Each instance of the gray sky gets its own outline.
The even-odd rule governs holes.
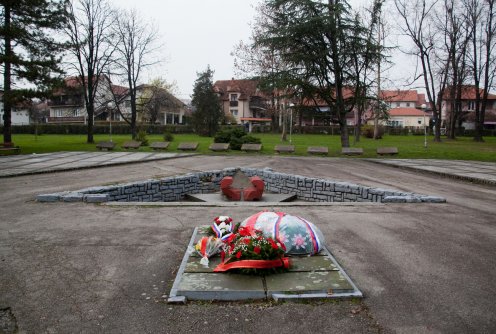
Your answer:
[[[255,15],[254,7],[260,0],[112,0],[116,7],[137,9],[143,18],[147,20],[151,19],[158,26],[162,45],[162,58],[166,59],[161,66],[155,68],[148,77],[154,77],[161,76],[169,82],[176,80],[178,88],[178,98],[189,98],[192,93],[193,85],[199,71],[203,71],[209,64],[214,71],[214,80],[229,79],[233,76],[233,58],[230,54],[235,44],[241,40],[247,40],[250,34],[249,23]]]
[[[165,60],[160,66],[156,67],[144,77],[144,81],[157,77],[163,77],[169,82],[176,81],[178,88],[177,97],[182,98],[190,98],[197,72],[203,71],[209,64],[214,71],[214,80],[225,80],[234,77],[233,58],[230,54],[237,43],[241,40],[248,41],[250,34],[249,24],[255,16],[255,6],[262,0],[114,0],[110,0],[119,8],[136,9],[145,20],[151,20],[158,26],[162,47],[161,58]],[[388,86],[403,89],[404,77],[408,77],[407,70],[413,68],[412,60],[395,53],[393,60],[402,64],[390,71],[389,76],[394,79],[394,83],[384,83]],[[353,0],[352,5],[372,2],[365,0]]]

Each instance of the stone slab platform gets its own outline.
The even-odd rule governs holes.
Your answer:
[[[219,191],[215,193],[197,194],[189,194],[186,196],[188,200],[199,202],[212,202],[210,203],[219,202],[241,202],[239,201],[230,201],[227,197],[223,196]],[[297,198],[295,194],[282,194],[268,193],[264,193],[262,197],[258,202],[268,203],[271,202],[289,202]]]
[[[314,256],[290,257],[291,267],[289,271],[285,273],[262,276],[254,276],[229,273],[214,273],[213,269],[220,263],[220,257],[216,256],[211,258],[208,268],[199,263],[200,258],[195,252],[191,253],[187,250],[184,256],[169,296],[169,303],[181,303],[187,300],[227,300],[231,301],[240,300],[266,299],[271,298],[275,300],[325,298],[361,298],[363,295],[331,254],[326,247],[322,252]],[[189,250],[201,237],[206,235],[208,225],[195,228],[188,247]]]

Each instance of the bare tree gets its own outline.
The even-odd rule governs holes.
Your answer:
[[[455,132],[458,121],[462,115],[462,109],[461,102],[463,86],[467,78],[467,66],[466,56],[468,44],[471,35],[467,27],[467,22],[463,14],[463,8],[459,4],[457,0],[444,0],[443,4],[440,8],[437,17],[439,35],[444,37],[444,57],[448,58],[449,68],[448,86],[443,95],[444,100],[449,97],[449,109],[446,105],[447,112],[447,136],[450,140],[455,138]]]
[[[156,78],[147,85],[143,85],[141,89],[142,91],[137,101],[138,111],[142,113],[142,119],[146,120],[148,123],[153,124],[157,123],[160,112],[165,110],[170,111],[175,111],[179,113],[184,104],[173,95],[173,93],[176,88],[175,82],[169,83],[165,80],[161,78]]]
[[[237,74],[245,77],[256,77],[259,81],[259,88],[268,95],[270,95],[271,101],[269,108],[269,112],[272,119],[271,123],[273,130],[277,130],[282,123],[282,140],[286,141],[286,110],[283,101],[289,97],[290,91],[287,78],[289,67],[280,56],[280,53],[272,47],[254,42],[264,35],[263,27],[268,23],[268,15],[269,8],[266,3],[261,3],[256,7],[257,14],[251,26],[251,35],[248,43],[241,41],[235,46],[231,55],[235,57],[234,62],[234,66]],[[294,89],[291,89],[291,93],[295,93]]]
[[[438,1],[436,0],[395,0],[395,5],[402,20],[401,29],[405,35],[411,39],[414,45],[411,54],[415,55],[420,63],[420,75],[423,79],[427,95],[433,114],[435,130],[435,141],[440,142],[441,114],[441,108],[442,96],[447,84],[449,65],[449,57],[442,58],[436,53],[439,45],[439,36],[437,36],[434,21],[435,7]]]
[[[489,91],[493,85],[494,73],[496,69],[495,49],[496,40],[495,36],[496,32],[495,0],[465,0],[464,2],[467,15],[469,28],[472,34],[470,43],[471,45],[471,51],[469,54],[469,66],[475,89],[475,132],[474,141],[483,142],[483,129]]]
[[[116,74],[124,80],[128,89],[128,95],[130,99],[131,111],[131,117],[130,122],[132,138],[136,138],[137,104],[137,90],[143,69],[158,63],[157,58],[151,57],[159,47],[156,44],[158,33],[156,27],[146,23],[138,14],[135,10],[123,11],[117,12],[116,23],[114,31],[118,41],[116,47],[116,60],[115,62]]]
[[[106,81],[105,74],[111,62],[116,43],[113,39],[112,27],[115,21],[115,16],[112,9],[106,0],[76,0],[68,4],[68,24],[65,31],[70,41],[71,47],[70,51],[76,60],[71,64],[78,74],[80,84],[82,88],[87,112],[87,143],[93,143],[93,126],[95,111],[95,105],[102,94],[98,88],[105,85]]]

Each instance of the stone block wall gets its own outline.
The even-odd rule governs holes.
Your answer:
[[[131,183],[81,189],[76,191],[51,194],[42,194],[37,196],[37,200],[41,202],[50,202],[61,201],[68,202],[83,201],[93,203],[112,201],[122,202],[170,202],[183,200],[187,194],[210,193],[219,191],[222,178],[226,176],[233,176],[238,168],[228,168],[221,170],[204,171],[159,179],[152,179]],[[239,168],[248,176],[259,176],[265,181],[265,191],[274,193],[295,194],[299,200],[314,202],[371,202],[394,203],[445,202],[444,198],[378,188],[374,188],[345,182],[337,182],[330,180],[276,172],[271,169]]]

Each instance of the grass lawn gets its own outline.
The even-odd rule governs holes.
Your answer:
[[[423,158],[468,160],[489,161],[496,162],[496,137],[485,137],[485,143],[475,143],[471,137],[461,137],[456,140],[449,140],[445,139],[440,143],[433,142],[433,137],[428,137],[428,148],[424,149],[424,136],[386,136],[380,140],[362,138],[359,143],[353,144],[353,138],[350,136],[351,147],[363,147],[365,153],[360,157],[376,158],[376,147],[395,146],[400,151],[396,158]],[[55,152],[60,151],[97,151],[95,144],[86,144],[86,135],[41,135],[37,136],[26,134],[15,134],[12,139],[16,146],[20,146],[22,154]],[[297,151],[293,155],[307,156],[306,150],[308,146],[327,146],[329,150],[329,156],[334,157],[340,156],[341,145],[339,136],[325,135],[292,135],[292,143]],[[199,136],[191,134],[176,134],[167,152],[177,152],[177,146],[179,142],[199,142],[198,153],[207,154],[254,154],[234,151],[227,153],[214,153],[209,151],[208,146],[213,142],[213,138]],[[274,146],[278,144],[289,144],[289,142],[282,143],[278,134],[253,134],[262,140],[263,148],[260,154],[274,154]],[[113,135],[112,139],[117,145],[115,151],[124,151],[120,146],[125,141],[130,140],[130,135]],[[162,135],[149,135],[148,139],[150,143],[154,141],[163,141]],[[109,140],[109,135],[94,135],[95,142]],[[141,147],[139,151],[145,152],[153,150],[147,147]]]

